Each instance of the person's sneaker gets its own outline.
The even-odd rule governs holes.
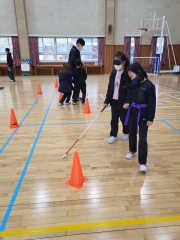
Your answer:
[[[78,103],[74,102],[73,101],[73,105],[76,105]]]
[[[144,163],[143,165],[140,165],[140,171],[145,172],[147,171],[147,167]]]
[[[129,134],[123,134],[121,139],[123,140],[127,140],[129,138]]]
[[[16,82],[14,80],[10,80],[10,82]]]
[[[63,103],[59,103],[59,106],[63,105]]]
[[[112,136],[108,139],[108,143],[112,144],[113,143],[119,138],[117,137]]]
[[[71,105],[71,102],[66,102],[65,104],[67,105]]]
[[[128,153],[127,153],[125,157],[128,159],[130,159],[136,156],[136,153],[130,152]]]

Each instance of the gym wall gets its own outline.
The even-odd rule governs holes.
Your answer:
[[[25,0],[26,6],[26,10],[29,34],[32,34],[36,36],[44,35],[63,36],[67,37],[69,36],[73,37],[84,36],[104,36],[105,11],[105,7],[104,0],[49,0]]]
[[[106,27],[108,23],[105,9],[107,1],[115,3],[114,16],[114,24],[112,33],[114,37],[113,44],[105,46],[105,65],[104,67],[105,73],[109,73],[112,68],[112,62],[114,54],[117,50],[123,51],[124,39],[124,34],[133,35],[139,34],[138,29],[141,25],[142,16],[156,10],[158,16],[162,16],[165,15],[169,25],[172,40],[178,65],[180,65],[180,30],[179,26],[180,20],[180,16],[179,12],[180,6],[180,0],[118,0],[24,0],[27,18],[28,34],[31,36],[52,36],[56,37],[60,36],[65,37],[71,36],[72,37],[96,37],[105,36],[107,31]],[[0,13],[0,36],[10,36],[17,35],[17,30],[15,13],[14,8],[14,0],[0,0],[1,4]],[[147,33],[141,39],[140,56],[150,56],[150,43],[152,34]],[[165,69],[167,66],[163,66]],[[172,60],[172,65],[174,64]]]

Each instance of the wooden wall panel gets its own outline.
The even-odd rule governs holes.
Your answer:
[[[105,48],[105,58],[104,73],[110,73],[112,69],[113,63],[114,54],[118,51],[119,51],[123,52],[124,46],[122,45],[106,45]],[[140,57],[146,57],[150,56],[150,52],[151,46],[149,45],[141,45],[140,48]],[[173,45],[174,50],[177,63],[177,65],[180,65],[180,44],[176,45]],[[166,64],[162,65],[161,66],[161,70],[169,70],[169,68],[168,53],[166,56]],[[171,69],[173,69],[174,63],[175,65],[174,61],[171,47],[169,46],[170,59],[171,65]]]
[[[150,47],[151,49],[150,45],[141,45],[140,48],[140,57],[150,56]],[[177,63],[177,65],[180,65],[180,45],[173,45],[173,47]],[[171,46],[169,46],[169,51],[170,61],[171,69],[173,69],[173,67],[175,64],[172,51]],[[168,54],[167,52],[166,59],[166,63],[161,65],[161,70],[169,70],[169,65]]]
[[[112,45],[105,45],[105,49],[104,60],[104,73],[110,73],[112,70],[113,65],[114,51],[114,46]]]

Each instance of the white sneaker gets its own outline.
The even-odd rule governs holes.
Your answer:
[[[73,105],[76,105],[78,103],[73,102]]]
[[[71,105],[71,102],[66,102],[65,104],[67,105]]]
[[[129,138],[129,134],[123,134],[121,139],[123,140],[127,140]]]
[[[147,171],[147,166],[145,165],[140,165],[140,171],[145,172]]]
[[[130,152],[128,153],[127,153],[125,157],[128,159],[130,159],[136,156],[136,153]]]
[[[113,143],[119,138],[117,137],[112,136],[108,139],[108,143],[112,144]]]
[[[63,103],[59,103],[59,106],[63,105]]]

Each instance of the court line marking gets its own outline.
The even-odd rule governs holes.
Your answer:
[[[169,94],[165,93],[164,94],[166,95],[176,99],[180,100],[180,98],[178,98]]]
[[[27,229],[13,230],[7,230],[3,232],[1,230],[0,235],[2,237],[10,237],[28,235],[41,234],[54,233],[70,231],[86,230],[88,229],[114,227],[126,226],[137,225],[141,225],[158,223],[171,222],[179,222],[180,220],[180,216],[163,216],[159,217],[141,218],[130,219],[124,220],[116,220],[104,221],[94,222],[84,223],[72,224],[55,226],[43,227]]]
[[[101,96],[103,100],[105,100],[104,96],[101,94],[99,95]]]
[[[48,123],[43,125],[46,126],[53,126],[68,125],[77,125],[75,124],[79,125],[88,124],[92,122],[62,122],[60,123]],[[154,122],[157,122],[165,120],[171,120],[176,121],[180,120],[180,118],[164,118],[162,119],[155,119]],[[26,127],[34,126],[38,126],[41,124],[24,124],[21,126],[25,127],[28,126]],[[102,122],[94,122],[94,124],[108,124],[106,123],[110,124],[110,121],[104,121]]]
[[[10,136],[6,141],[0,150],[0,154],[2,153],[9,143],[15,134],[17,132],[19,128],[16,128],[11,134]],[[25,115],[19,124],[21,126],[32,110],[38,101],[41,97],[40,95],[35,101],[34,103]],[[42,92],[43,93],[46,91],[49,85],[53,80],[53,77],[48,83]]]
[[[162,122],[169,126],[171,128],[175,131],[180,134],[180,130],[179,130],[165,120],[162,120]]]
[[[47,109],[46,111],[43,119],[37,134],[31,149],[27,159],[23,170],[17,184],[12,197],[9,204],[8,205],[7,209],[0,226],[0,231],[4,231],[5,228],[12,210],[17,197],[24,179],[29,165],[36,147],[38,141],[43,128],[45,122],[50,109],[52,103],[56,92],[56,89],[55,89],[52,96]]]

